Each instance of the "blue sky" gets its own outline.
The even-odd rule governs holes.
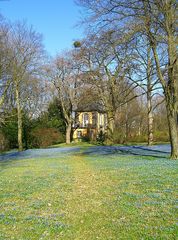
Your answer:
[[[6,18],[12,21],[21,20],[26,20],[28,24],[33,25],[35,30],[43,34],[44,44],[46,49],[51,55],[55,55],[57,52],[61,52],[63,50],[71,48],[73,41],[81,38],[83,31],[81,28],[75,26],[78,22],[80,18],[79,9],[75,4],[73,0],[14,0],[0,1],[0,13]]]

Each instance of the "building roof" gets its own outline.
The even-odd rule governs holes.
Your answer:
[[[93,103],[89,103],[79,104],[74,111],[77,112],[94,112],[105,113],[105,111],[104,107],[101,103],[97,102]]]

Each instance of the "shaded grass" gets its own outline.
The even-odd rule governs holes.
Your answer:
[[[15,239],[19,240],[44,239],[84,239],[88,240],[105,239],[176,239],[177,227],[176,223],[177,211],[176,189],[177,183],[177,162],[159,158],[124,155],[124,156],[113,154],[100,156],[94,155],[83,155],[82,152],[67,154],[64,153],[54,158],[44,158],[7,161],[0,164],[1,170],[0,183],[0,230],[0,239]]]

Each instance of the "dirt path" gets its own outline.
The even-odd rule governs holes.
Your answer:
[[[106,234],[104,227],[103,228],[104,220],[103,215],[108,214],[103,212],[103,202],[104,198],[103,193],[100,193],[100,188],[104,188],[103,178],[101,182],[101,177],[98,171],[92,168],[92,166],[86,161],[84,157],[76,156],[78,157],[73,157],[73,159],[69,161],[70,167],[72,167],[73,173],[73,188],[71,194],[68,195],[68,199],[66,200],[65,209],[65,215],[69,218],[69,223],[75,231],[71,231],[70,227],[70,232],[71,236],[67,236],[72,239],[81,239],[85,240],[94,239],[105,239],[104,237],[108,232]],[[108,219],[106,216],[106,222]],[[97,228],[97,233],[95,232]]]

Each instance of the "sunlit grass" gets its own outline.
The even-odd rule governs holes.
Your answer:
[[[71,142],[70,144],[62,143],[53,145],[48,148],[52,148],[50,147],[55,148],[56,148],[63,147],[61,148],[66,147],[78,147],[76,146],[85,147],[89,147],[95,145],[89,142]]]
[[[102,240],[115,239],[176,239],[177,234],[176,215],[177,207],[176,194],[177,172],[177,161],[172,161],[165,158],[161,158],[157,159],[151,156],[146,157],[126,155],[123,156],[114,154],[97,156],[97,150],[95,155],[91,155],[83,154],[83,150],[69,154],[65,152],[54,157],[31,159],[2,161],[0,164],[1,169],[0,182],[0,206],[1,210],[0,215],[0,239],[4,240],[9,239],[23,240],[40,239],[52,240],[55,239],[80,239],[93,240],[98,239]]]

